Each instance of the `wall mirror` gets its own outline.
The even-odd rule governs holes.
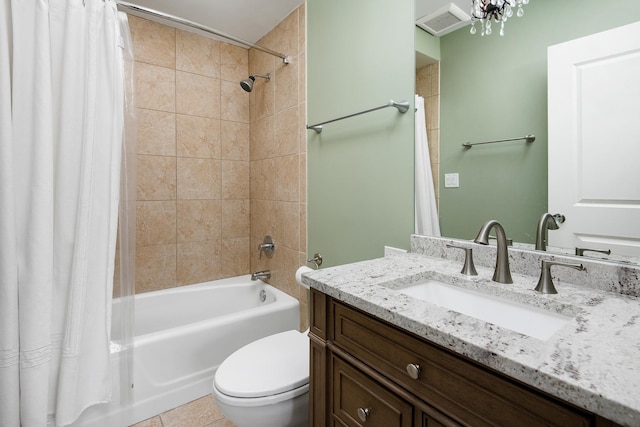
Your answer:
[[[518,244],[531,245],[535,240],[537,222],[542,214],[547,211],[547,154],[548,135],[547,106],[547,47],[598,32],[640,21],[640,12],[633,0],[623,0],[616,5],[616,14],[603,14],[600,2],[595,0],[554,2],[550,0],[539,0],[527,4],[523,18],[514,17],[506,23],[504,38],[496,32],[490,36],[470,35],[468,26],[443,36],[438,40],[440,67],[439,152],[437,158],[438,168],[440,222],[443,236],[472,239],[486,219],[497,219],[504,225],[508,235]],[[465,150],[460,144],[467,142],[480,142],[528,135],[535,134],[535,142],[516,141],[512,143],[485,145]],[[444,174],[458,173],[459,187],[444,187]],[[573,254],[574,247],[548,249]],[[612,255],[606,259],[630,261],[629,257]],[[420,13],[420,4],[416,2],[416,14]],[[551,182],[562,187],[563,182]],[[630,258],[635,263],[640,259]],[[637,228],[639,224],[628,224]],[[601,255],[584,253],[596,257]],[[432,3],[427,0],[415,1]]]

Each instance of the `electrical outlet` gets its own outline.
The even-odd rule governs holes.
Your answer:
[[[457,188],[460,186],[459,183],[459,173],[449,173],[444,175],[445,180],[444,184],[445,188]]]

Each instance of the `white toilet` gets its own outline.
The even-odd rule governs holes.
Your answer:
[[[294,329],[260,339],[241,348],[229,356],[219,367],[215,374],[212,393],[222,413],[239,427],[308,427],[309,353],[309,340],[306,331],[302,333]]]

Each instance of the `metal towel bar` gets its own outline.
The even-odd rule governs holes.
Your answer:
[[[393,107],[397,108],[400,113],[404,113],[408,111],[409,107],[409,101],[402,101],[398,102],[390,100],[383,105],[363,111],[341,117],[313,125],[307,125],[306,128],[311,129],[318,133],[322,133],[322,125],[330,123],[348,118],[367,113],[381,109],[389,107]]]
[[[469,143],[469,142],[461,144],[463,147],[469,149],[473,146],[476,145],[489,144],[494,143],[511,141],[524,140],[528,143],[535,141],[535,136],[533,135],[526,135],[522,137],[520,137],[497,140],[474,143]]]

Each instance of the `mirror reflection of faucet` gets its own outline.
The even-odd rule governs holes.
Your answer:
[[[600,250],[585,248],[580,248],[576,247],[575,250],[575,255],[580,256],[584,256],[584,252],[593,252],[600,253],[605,255],[609,255],[611,254],[611,250]]]
[[[536,239],[535,248],[537,250],[546,251],[547,239],[547,234],[548,230],[555,230],[559,229],[560,224],[565,221],[565,216],[561,214],[557,214],[553,215],[549,213],[544,213],[541,217],[538,223],[536,235]]]

